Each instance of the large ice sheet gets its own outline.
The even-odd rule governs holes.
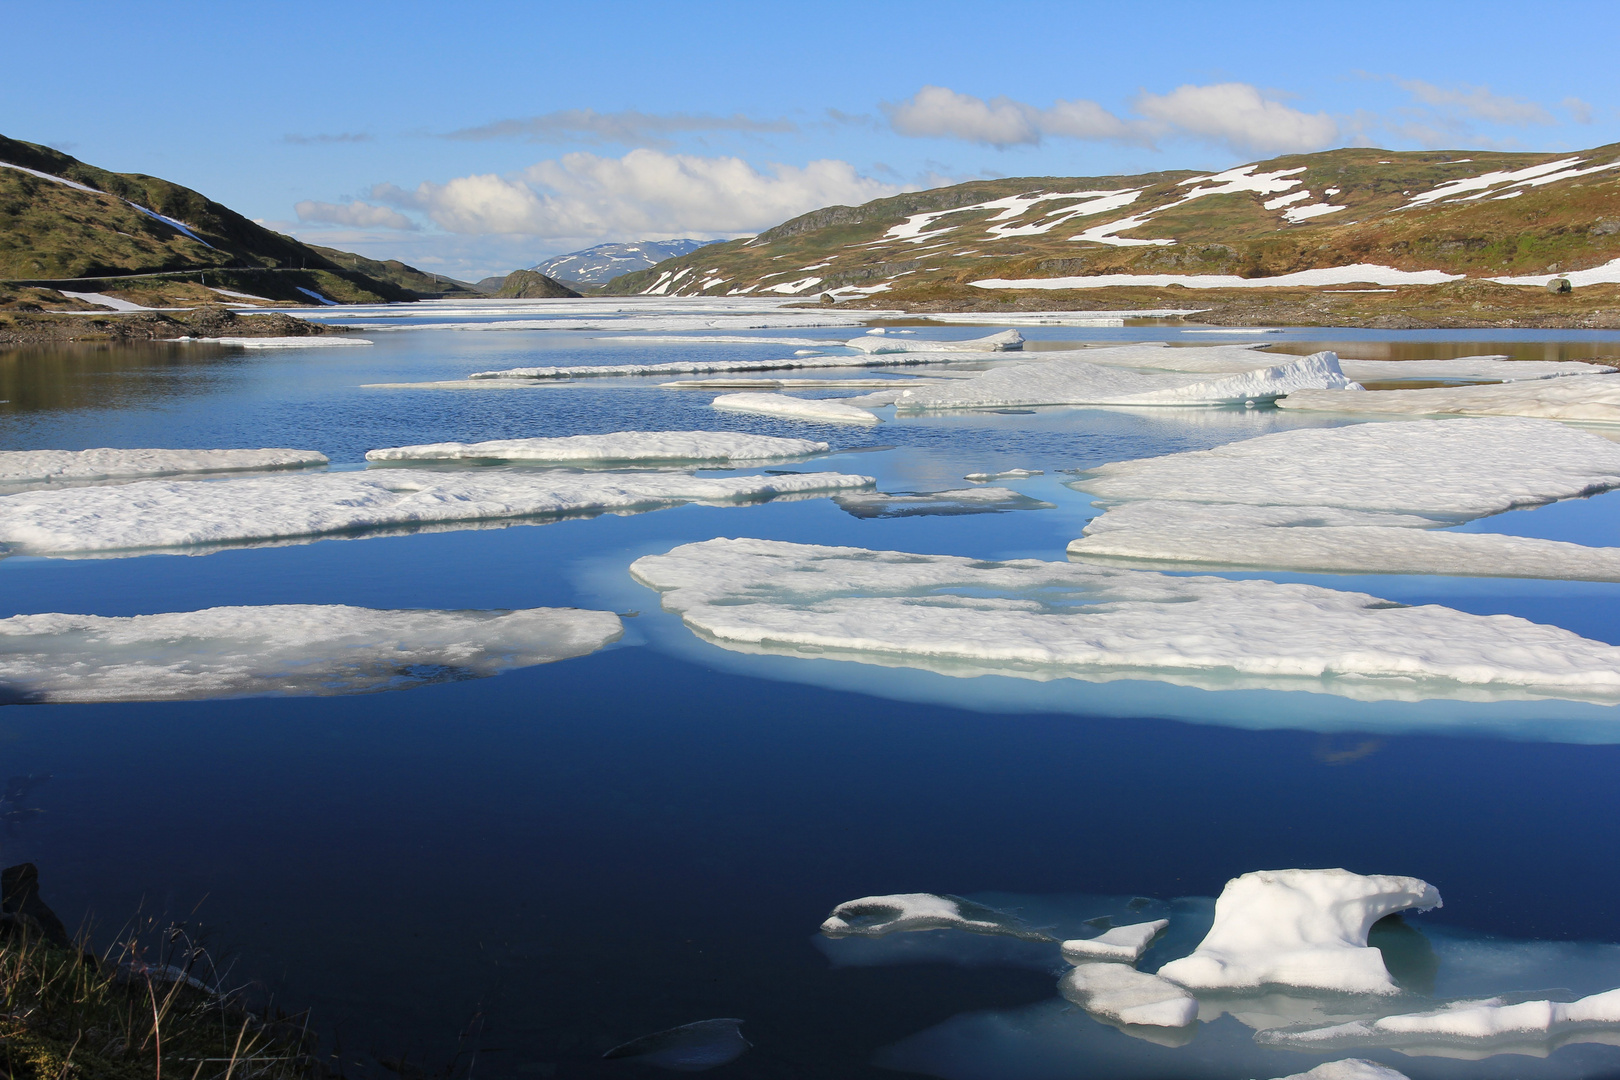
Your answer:
[[[1525,381],[1567,376],[1611,372],[1614,368],[1577,361],[1513,360],[1501,354],[1422,360],[1368,360],[1338,357],[1334,354],[1345,377],[1360,382],[1439,380],[1476,380]],[[1196,374],[1231,374],[1262,369],[1287,359],[1285,354],[1255,351],[1265,343],[1203,347],[1170,347],[1161,342],[1085,349],[1080,355],[1086,361],[1097,364]]]
[[[745,392],[718,396],[710,404],[717,410],[761,414],[811,422],[869,425],[880,423],[881,419],[871,412],[835,399],[803,399],[780,394]]]
[[[700,431],[651,432],[627,431],[595,435],[497,440],[474,443],[440,443],[372,450],[366,454],[367,461],[430,461],[493,460],[545,464],[574,464],[685,463],[725,466],[755,462],[789,460],[827,452],[828,443],[741,433]]]
[[[1144,373],[1092,363],[1085,359],[1058,359],[997,367],[976,377],[933,386],[882,391],[851,400],[858,404],[874,406],[893,402],[898,412],[1053,405],[1211,406],[1267,402],[1303,388],[1360,389],[1339,371],[1336,359],[1329,353],[1317,353],[1285,364],[1211,380],[1182,375]]]
[[[553,608],[501,611],[380,610],[334,605],[273,605],[215,608],[128,617],[107,617],[59,613],[22,615],[0,620],[0,702],[86,702],[181,700],[268,694],[309,695],[357,694],[493,675],[506,670],[584,655],[618,639],[623,628],[612,612]]]
[[[730,504],[764,501],[778,496],[827,494],[872,486],[870,477],[831,473],[705,478],[679,473],[553,473],[493,469],[454,473],[393,469],[368,473],[323,473],[224,480],[213,483],[141,481],[120,487],[27,492],[0,498],[0,544],[13,553],[72,554],[129,552],[159,548],[189,548],[306,538],[381,529],[480,523],[537,517],[639,512],[687,503]]]
[[[865,354],[887,354],[921,352],[996,352],[1021,350],[1024,343],[1024,337],[1014,328],[976,339],[949,341],[933,341],[903,338],[890,335],[871,334],[854,337],[843,344]]]
[[[1159,975],[1191,989],[1251,989],[1271,985],[1331,990],[1355,994],[1397,994],[1400,990],[1385,965],[1380,950],[1368,946],[1368,932],[1380,918],[1405,910],[1428,910],[1442,905],[1438,890],[1417,878],[1382,875],[1359,875],[1342,869],[1304,870],[1256,871],[1228,881],[1216,903],[1214,925],[1194,953],[1161,966]]]
[[[1301,1073],[1293,1074],[1279,1080],[1408,1080],[1406,1075],[1386,1066],[1364,1059],[1346,1059],[1323,1064]]]
[[[1139,971],[1125,963],[1088,962],[1079,964],[1064,975],[1059,982],[1060,995],[1093,1015],[1121,1024],[1171,1028],[1187,1027],[1197,1021],[1199,1009],[1197,999],[1175,983],[1155,975]]]
[[[842,658],[964,675],[992,673],[1028,678],[1153,679],[1213,687],[1263,685],[1370,698],[1549,696],[1610,700],[1620,697],[1620,648],[1510,616],[1477,616],[1438,606],[1405,607],[1362,594],[1297,584],[1188,577],[1034,560],[987,562],[957,557],[743,539],[714,539],[639,559],[630,567],[634,579],[663,593],[662,604],[705,638],[732,650]]]
[[[1607,373],[1491,385],[1388,390],[1362,395],[1345,394],[1332,390],[1312,390],[1293,395],[1279,407],[1308,411],[1429,416],[1513,416],[1608,424],[1620,424],[1620,378]]]
[[[79,451],[41,450],[0,452],[0,485],[38,484],[63,481],[76,482],[195,473],[268,470],[326,465],[329,459],[319,452],[277,448],[263,449],[192,450],[99,448]]]

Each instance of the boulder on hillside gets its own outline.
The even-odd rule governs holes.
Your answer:
[[[554,279],[532,270],[519,270],[507,275],[495,296],[502,298],[518,298],[522,299],[580,297],[580,293],[570,289]]]

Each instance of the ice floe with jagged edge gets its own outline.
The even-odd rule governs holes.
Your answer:
[[[692,431],[643,432],[626,431],[603,434],[495,440],[472,443],[451,442],[370,450],[365,459],[375,462],[470,461],[500,461],[562,465],[585,464],[689,464],[719,467],[799,459],[828,452],[829,444],[817,441],[730,432]]]
[[[1187,1027],[1198,1019],[1198,999],[1176,983],[1157,975],[1140,971],[1126,963],[1088,962],[1075,966],[1059,980],[1059,991],[1062,996],[1095,1017],[1125,1025],[1171,1028]]]
[[[1405,1074],[1387,1066],[1365,1059],[1346,1059],[1322,1064],[1306,1071],[1277,1079],[1279,1080],[1410,1080]]]
[[[959,557],[745,539],[714,539],[639,558],[630,569],[635,580],[662,593],[661,604],[707,641],[738,652],[834,658],[962,676],[997,674],[1031,679],[1150,680],[1215,689],[1292,689],[1371,700],[1556,698],[1610,703],[1620,700],[1620,648],[1513,616],[1478,616],[1435,605],[1407,607],[1364,594],[1298,584],[1169,575],[1091,565],[1025,560],[990,562]]]
[[[772,391],[777,390],[836,389],[883,389],[898,386],[929,385],[934,380],[889,377],[885,378],[868,378],[823,379],[809,378],[735,378],[695,379],[674,381],[657,384],[659,389],[678,390],[706,390],[723,389]]]
[[[830,938],[852,937],[880,938],[890,934],[945,929],[959,929],[978,934],[1003,935],[1029,941],[1053,942],[1050,934],[1030,926],[1017,916],[961,897],[923,893],[870,896],[838,904],[820,926],[820,932]]]
[[[973,378],[933,387],[894,389],[847,399],[851,404],[872,407],[893,404],[898,413],[1047,405],[1212,406],[1267,402],[1304,388],[1334,388],[1357,391],[1361,388],[1343,375],[1332,353],[1320,353],[1276,366],[1215,379],[1202,379],[1183,375],[1144,373],[1067,358],[999,366]]]
[[[843,343],[848,347],[869,354],[965,352],[997,352],[1022,350],[1025,338],[1016,330],[1011,329],[976,339],[945,341],[922,340],[910,338],[900,338],[884,333],[879,330],[868,331],[867,335],[852,338]]]
[[[737,505],[795,496],[816,497],[873,486],[871,477],[834,473],[816,473],[710,478],[681,473],[622,472],[588,473],[493,469],[451,472],[385,468],[369,472],[294,474],[203,483],[140,481],[120,487],[35,491],[0,497],[0,547],[13,554],[111,555],[166,548],[213,550],[221,546],[285,542],[384,531],[502,527],[529,519],[635,513],[686,504]]]
[[[1160,919],[1109,928],[1094,938],[1071,939],[1062,943],[1061,954],[1068,963],[1077,964],[1093,961],[1115,961],[1131,963],[1138,961],[1154,939],[1168,927],[1170,920]]]
[[[1343,394],[1333,390],[1313,390],[1294,395],[1281,407],[1303,411],[1416,416],[1497,416],[1530,417],[1595,424],[1620,424],[1620,378],[1609,373],[1487,385],[1383,390],[1363,395]]]
[[[967,514],[996,513],[1020,510],[1052,509],[1055,505],[1003,487],[977,487],[921,493],[856,492],[834,496],[835,504],[853,516],[860,518],[885,518],[927,516],[954,516]]]
[[[1549,421],[1514,418],[1477,418],[1281,431],[1207,450],[1113,463],[1095,468],[1070,486],[1103,498],[1108,506],[1067,549],[1073,558],[1105,557],[1183,566],[1223,565],[1318,571],[1446,574],[1620,580],[1620,548],[1593,548],[1573,543],[1496,534],[1444,532],[1460,521],[1620,487],[1620,446],[1606,438]]]
[[[174,340],[198,343],[231,346],[249,349],[292,349],[374,345],[370,339],[334,335],[332,336],[179,338]]]
[[[769,393],[736,393],[715,397],[710,406],[718,410],[766,415],[809,422],[869,425],[880,423],[881,419],[868,410],[845,404],[838,399],[807,399]]]
[[[1451,380],[1483,380],[1522,381],[1611,372],[1616,369],[1578,361],[1514,360],[1503,354],[1468,356],[1446,359],[1408,360],[1367,360],[1339,357],[1332,352],[1346,378],[1358,381]],[[1172,347],[1163,342],[1088,348],[1080,351],[1079,358],[1094,364],[1190,374],[1235,374],[1267,368],[1287,359],[1285,354],[1255,351],[1268,343],[1261,342],[1232,345]]]
[[[336,605],[270,605],[226,607],[125,617],[53,613],[20,615],[0,620],[0,703],[189,700],[251,695],[335,695],[367,693],[498,674],[503,671],[590,654],[615,640],[623,633],[619,617],[610,612],[559,608],[488,611],[382,610]]]
[[[283,448],[202,450],[139,448],[98,448],[79,451],[47,450],[0,451],[0,490],[57,483],[78,484],[172,475],[264,471],[313,467],[328,465],[328,457],[318,452]]]

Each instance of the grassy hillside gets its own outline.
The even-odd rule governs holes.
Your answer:
[[[379,261],[336,249],[315,245],[305,245],[340,267],[359,272],[374,280],[391,283],[421,299],[440,298],[475,298],[485,295],[469,283],[424,271],[398,260]]]
[[[1486,277],[1566,273],[1620,259],[1620,166],[1620,144],[1566,154],[1407,152],[1355,149],[1281,157],[1217,175],[1173,172],[1120,177],[1032,178],[976,182],[880,200],[857,207],[828,207],[786,222],[753,238],[711,246],[612,282],[607,291],[620,294],[814,296],[831,291],[842,301],[867,296],[883,303],[988,294],[972,282],[1118,274],[1235,275],[1249,279],[1358,263]]]
[[[408,300],[417,294],[388,275],[368,273],[359,257],[319,250],[261,226],[190,189],[152,176],[108,172],[49,148],[0,136],[0,163],[21,168],[0,167],[0,280],[45,280],[112,277],[179,271],[214,271],[207,283],[273,298],[308,301],[299,284],[339,301]]]

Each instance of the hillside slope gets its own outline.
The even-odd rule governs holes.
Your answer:
[[[1572,153],[1400,152],[1355,148],[1281,157],[1214,174],[1169,172],[1130,176],[981,181],[805,214],[754,237],[708,247],[613,281],[605,291],[616,294],[817,296],[830,291],[839,301],[877,295],[883,302],[1008,290],[1240,285],[1326,268],[1357,267],[1331,282],[1316,274],[1275,283],[1295,285],[1368,283],[1438,285],[1451,279],[1532,277],[1589,270],[1620,258],[1620,144]],[[1620,281],[1620,266],[1582,279]],[[1364,263],[1406,274],[1365,271]]]
[[[639,243],[608,243],[554,257],[536,265],[532,269],[555,280],[576,285],[603,285],[622,275],[651,267],[665,260],[687,254],[706,245],[708,241],[689,239],[647,241]]]
[[[171,271],[214,270],[212,282],[266,296],[309,301],[300,286],[341,301],[412,300],[418,294],[389,280],[366,273],[334,259],[320,250],[265,228],[188,188],[147,175],[108,172],[49,148],[0,136],[0,280],[54,280],[74,278],[106,278]]]

